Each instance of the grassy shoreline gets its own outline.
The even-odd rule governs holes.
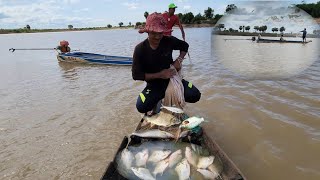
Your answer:
[[[57,32],[65,32],[80,31],[84,31],[103,30],[115,30],[134,29],[138,29],[130,25],[130,27],[126,26],[127,27],[110,27],[112,28],[104,27],[98,27],[82,28],[64,29],[29,29],[31,30],[25,29],[0,29],[0,34],[10,34],[27,33],[38,33]],[[209,27],[214,27],[215,24],[183,24],[183,27],[188,28],[192,28]]]

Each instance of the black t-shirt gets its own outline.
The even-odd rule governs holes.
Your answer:
[[[187,52],[189,45],[184,41],[180,40],[175,37],[171,36],[164,36],[161,40],[159,45],[157,49],[153,50],[150,46],[148,39],[147,39],[140,43],[135,47],[133,58],[132,71],[132,76],[134,80],[145,80],[145,73],[155,73],[159,72],[164,69],[168,69],[173,62],[172,54],[173,50],[179,50]],[[148,81],[148,83],[164,81],[161,79],[156,79],[154,80]]]

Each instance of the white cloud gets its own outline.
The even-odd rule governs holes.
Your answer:
[[[69,4],[75,4],[79,2],[79,0],[63,0],[64,3]]]
[[[84,12],[88,12],[89,10],[89,8],[84,8],[82,9],[77,9],[73,10],[73,12],[78,13]]]
[[[182,9],[187,10],[191,9],[191,6],[190,5],[186,5],[182,7],[184,8]]]
[[[177,2],[181,3],[188,2],[190,0],[177,0]]]
[[[125,6],[129,8],[127,9],[134,10],[132,9],[137,9],[139,4],[137,3],[131,3],[125,2],[127,3],[123,3],[121,4]]]
[[[84,26],[88,26],[89,23],[93,25],[97,25],[104,21],[93,18],[86,18],[80,17],[70,14],[67,16],[63,14],[59,14],[56,12],[63,12],[63,7],[55,0],[49,0],[49,1],[15,5],[0,6],[0,15],[6,18],[0,18],[0,24],[5,24],[7,28],[21,28],[28,24],[33,28],[63,28],[72,23],[74,27],[79,26],[83,27]],[[85,8],[77,11],[89,11]],[[77,1],[70,1],[67,3],[74,3]]]

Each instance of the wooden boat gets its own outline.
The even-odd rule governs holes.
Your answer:
[[[207,135],[205,128],[200,128],[200,132],[191,134],[191,139],[185,138],[181,140],[184,142],[190,142],[194,144],[200,145],[205,148],[209,150],[210,154],[214,155],[217,157],[219,157],[223,165],[223,170],[220,175],[222,180],[247,180],[242,173],[215,141]],[[120,152],[125,148],[129,141],[127,137],[125,137],[122,142],[116,153],[112,162],[110,162],[104,174],[101,178],[101,180],[128,180],[120,175],[117,170],[116,155]],[[151,138],[142,138],[135,136],[131,136],[131,140],[128,146],[132,145],[139,144],[143,142],[151,140],[156,140]],[[143,122],[143,118],[137,126],[136,131],[141,129]]]
[[[69,53],[62,53],[57,55],[57,59],[60,61],[65,62],[73,62],[82,63],[97,64],[116,65],[132,65],[132,58],[130,57],[115,56],[96,54],[92,53],[76,52],[71,52]]]
[[[300,41],[296,41],[288,40],[283,41],[270,39],[260,39],[256,41],[258,42],[256,43],[301,43],[303,44],[311,42],[311,41],[304,42]]]

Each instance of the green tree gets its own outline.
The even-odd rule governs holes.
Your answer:
[[[282,26],[280,29],[280,31],[282,34],[285,30],[286,29]]]
[[[140,22],[136,22],[136,27],[140,26],[141,25],[143,24]]]
[[[223,30],[225,27],[225,25],[223,24],[219,24],[218,27],[220,30],[220,32],[222,28]]]
[[[234,4],[230,4],[228,5],[227,6],[225,12],[228,13],[232,12],[232,10],[237,9],[237,6]]]
[[[112,28],[112,25],[108,24],[107,26],[108,28]]]
[[[247,31],[249,31],[251,27],[250,26],[246,26],[245,29]]]
[[[254,30],[257,31],[259,31],[259,26],[254,26]]]
[[[272,32],[278,32],[278,28],[274,27],[273,29],[272,27]]]
[[[192,21],[194,17],[193,13],[191,12],[187,13],[182,17],[182,18],[181,22],[186,24],[190,24]]]
[[[267,30],[267,26],[265,24],[264,26],[260,26],[259,29],[260,32],[265,32]]]
[[[144,12],[144,16],[146,19],[149,15],[149,14],[146,10],[146,12]]]
[[[319,18],[320,16],[320,1],[319,1],[315,4],[316,3],[311,3],[309,4],[305,3],[305,2],[301,4],[297,4],[296,6],[301,9],[308,13],[309,14],[313,17],[315,18]]]
[[[129,26],[131,26],[131,22],[129,22]]]
[[[27,24],[25,28],[28,30],[32,29],[31,28],[30,25]]]
[[[120,22],[119,25],[121,28],[123,24],[123,22]]]
[[[223,17],[223,15],[217,14],[216,14],[214,18],[217,22],[221,17]]]
[[[71,29],[69,30],[73,29],[73,25],[68,25],[68,29]]]
[[[242,31],[243,26],[239,26],[239,30]]]
[[[232,32],[235,30],[233,28],[229,28],[229,31]]]
[[[200,24],[202,20],[206,19],[199,13],[200,14],[198,14],[192,19],[192,23]]]
[[[208,7],[208,9],[204,11],[204,17],[207,19],[212,19],[213,17],[214,10],[212,8]]]

